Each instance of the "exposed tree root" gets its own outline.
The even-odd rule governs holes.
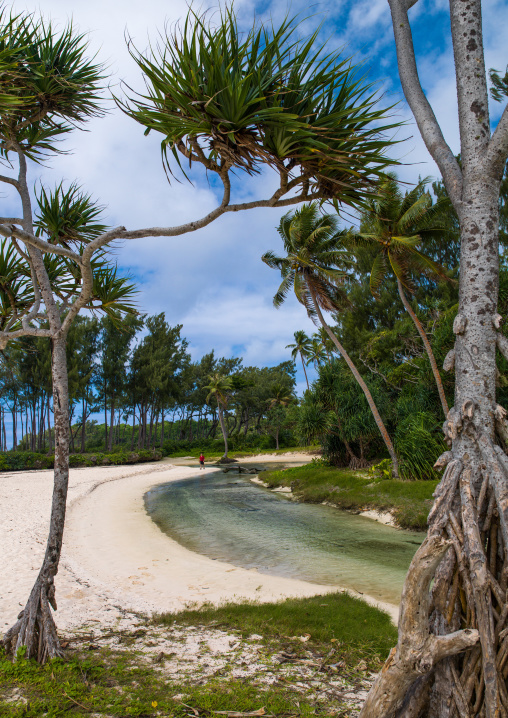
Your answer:
[[[370,462],[363,458],[352,455],[349,462],[348,467],[349,468],[354,470],[367,468],[370,466]]]
[[[501,448],[474,428],[475,402],[464,402],[461,410],[451,409],[444,427],[451,440],[459,433],[468,437],[469,448],[459,457],[450,451],[438,459],[437,466],[446,469],[434,495],[435,502],[429,518],[429,535],[413,559],[404,587],[397,648],[393,649],[362,710],[362,718],[508,718],[508,458]]]
[[[51,607],[56,608],[54,585],[52,576],[44,578],[41,570],[25,607],[20,613],[16,622],[4,635],[3,642],[5,650],[15,656],[21,647],[26,646],[25,658],[34,658],[40,663],[44,663],[49,659],[59,657],[63,655],[52,614]]]

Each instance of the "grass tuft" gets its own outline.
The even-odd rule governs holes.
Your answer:
[[[355,510],[375,509],[382,511],[392,511],[399,526],[406,529],[426,530],[428,514],[433,502],[432,495],[437,485],[437,481],[376,480],[365,471],[359,470],[340,469],[316,464],[307,465],[283,470],[266,471],[259,474],[259,478],[271,488],[282,486],[290,486],[298,499],[312,503],[319,503],[326,501],[342,509]]]

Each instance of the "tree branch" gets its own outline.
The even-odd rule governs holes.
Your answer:
[[[408,9],[414,5],[417,0],[388,0],[390,6],[397,53],[398,66],[400,79],[405,97],[413,114],[422,137],[429,152],[438,165],[442,175],[449,195],[453,203],[457,207],[461,201],[462,193],[462,173],[452,151],[446,142],[432,108],[424,93],[419,79],[411,30],[407,14]]]
[[[487,160],[488,166],[492,168],[497,179],[501,179],[508,156],[508,105],[507,105],[489,142],[487,153]]]
[[[1,182],[13,185],[17,189],[19,189],[19,183],[16,179],[8,177],[9,176],[0,175],[0,182]]]
[[[0,217],[0,224],[17,224],[22,225],[23,221],[22,219],[18,218]]]
[[[67,257],[79,264],[82,261],[80,255],[67,248],[49,243],[24,230],[17,227],[13,224],[7,225],[0,224],[0,235],[7,237],[14,236],[25,244],[35,248],[46,254],[55,254]]]

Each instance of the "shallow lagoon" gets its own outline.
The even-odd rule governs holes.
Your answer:
[[[326,506],[299,503],[254,484],[249,479],[234,473],[204,473],[170,484],[160,485],[145,495],[145,505],[150,516],[163,531],[190,550],[234,565],[264,573],[306,580],[321,584],[343,586],[391,603],[398,604],[406,571],[414,553],[423,539],[424,533],[398,530],[368,519]]]

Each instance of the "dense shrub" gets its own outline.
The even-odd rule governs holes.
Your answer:
[[[157,461],[162,458],[162,452],[143,449],[135,452],[123,452],[88,454],[71,454],[69,458],[69,464],[71,468],[88,467],[106,465],[125,465]],[[54,454],[44,454],[33,452],[26,452],[10,451],[8,452],[0,452],[0,472],[50,469],[54,467]]]

